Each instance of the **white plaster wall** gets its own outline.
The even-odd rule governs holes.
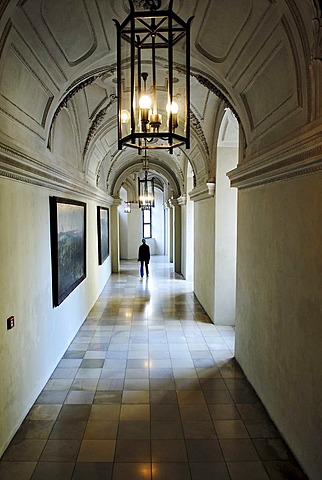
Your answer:
[[[127,259],[129,258],[128,249],[128,223],[131,219],[132,211],[130,214],[126,213],[124,213],[124,204],[123,204],[118,208],[119,216],[119,220],[120,242],[120,258],[123,259]]]
[[[186,205],[181,205],[182,237],[182,241],[181,264],[182,274],[187,281],[193,281],[193,274],[194,252],[194,212],[193,207],[194,203],[191,201],[189,195],[187,197]],[[188,191],[192,190],[193,186],[193,180],[190,176],[187,179],[187,189]]]
[[[194,224],[195,228],[194,239],[194,291],[198,299],[211,319],[214,320],[214,241],[215,227],[214,223],[215,215],[215,206],[214,197],[209,197],[211,198],[194,203]]]
[[[154,255],[165,255],[164,235],[165,229],[164,220],[163,193],[157,189],[155,192],[155,207],[152,212],[152,236],[155,240],[155,248]]]
[[[216,324],[227,325],[235,325],[236,283],[236,245],[237,223],[237,190],[230,187],[230,183],[226,173],[236,167],[238,150],[237,148],[218,147],[217,152],[216,187],[215,202],[216,202],[215,249],[215,312],[214,316]]]
[[[185,233],[186,241],[186,267],[185,278],[189,281],[193,281],[194,273],[194,202],[190,200],[189,194],[187,197],[186,212],[186,228]],[[193,178],[188,176],[187,181],[187,190],[190,191],[193,189]]]
[[[236,333],[236,358],[266,407],[269,413],[311,480],[320,480],[322,469],[321,444],[322,434],[322,301],[321,291],[322,281],[322,174],[316,174],[296,178],[251,190],[240,191],[238,201],[238,245]]]
[[[1,313],[0,332],[0,365],[1,371],[0,394],[0,455],[1,455],[44,386],[96,300],[111,272],[110,256],[102,266],[98,266],[96,204],[91,201],[87,202],[87,277],[67,298],[58,308],[52,308],[51,263],[49,217],[49,195],[65,196],[60,192],[52,192],[45,189],[0,178],[0,256],[1,260],[0,279],[0,309]],[[6,319],[14,314],[16,326],[10,331],[6,331]]]
[[[122,211],[123,207],[119,207],[119,211],[123,216],[126,215],[127,219],[126,223],[121,231],[121,236],[122,242],[125,242],[127,246],[127,257],[125,252],[121,250],[121,259],[136,259],[138,252],[138,248],[141,243],[142,237],[142,213],[137,205],[133,205],[130,214],[125,214]]]
[[[181,240],[181,272],[184,278],[186,278],[186,268],[187,248],[186,244],[187,238],[186,232],[187,218],[187,210],[186,205],[182,205],[181,208],[181,233],[182,231]]]

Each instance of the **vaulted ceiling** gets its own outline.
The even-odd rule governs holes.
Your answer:
[[[0,7],[0,101],[0,132],[1,152],[12,159],[23,154],[26,170],[32,176],[32,169],[46,170],[48,178],[59,178],[62,183],[84,185],[104,191],[111,196],[117,197],[121,184],[133,189],[133,176],[142,170],[142,158],[132,149],[117,150],[116,47],[116,31],[113,18],[121,22],[128,13],[128,0],[4,0]],[[191,150],[175,149],[174,154],[156,151],[148,155],[149,168],[170,196],[178,197],[186,193],[185,177],[189,161],[195,176],[195,189],[201,188],[207,181],[215,177],[216,151],[220,125],[227,106],[240,124],[244,148],[241,152],[241,162],[262,151],[283,136],[277,123],[282,119],[285,131],[291,131],[305,123],[315,112],[309,97],[313,88],[309,73],[309,63],[317,43],[309,28],[316,19],[319,9],[318,0],[173,0],[173,10],[185,20],[194,15],[191,30]],[[136,0],[137,4],[146,3]]]

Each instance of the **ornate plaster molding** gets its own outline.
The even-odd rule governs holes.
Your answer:
[[[197,72],[191,72],[191,76],[195,78],[202,85],[224,102],[225,106],[229,108],[235,116],[239,124],[241,125],[240,117],[236,111],[229,98],[230,97],[229,93],[225,87],[216,83],[214,79],[210,79],[206,77],[200,73],[196,71]]]
[[[116,70],[114,65],[108,68],[105,67],[92,72],[88,75],[80,78],[77,83],[73,83],[65,93],[59,104],[56,109],[53,115],[49,129],[48,140],[47,145],[50,150],[51,147],[51,140],[52,128],[55,121],[60,112],[63,108],[67,108],[68,102],[79,92],[99,78],[103,76],[108,72]]]
[[[47,188],[53,190],[76,195],[82,195],[89,199],[96,201],[108,206],[112,203],[111,197],[105,192],[94,189],[83,180],[76,178],[70,174],[62,171],[50,165],[46,165],[27,155],[17,151],[12,148],[0,143],[0,177],[2,177],[36,186]]]
[[[206,183],[204,183],[196,187],[191,191],[189,193],[190,200],[196,202],[204,200],[208,200],[213,199],[213,196],[210,196],[208,192],[208,188]]]
[[[177,201],[179,206],[183,206],[186,205],[187,201],[187,197],[186,194],[184,194],[178,198]]]
[[[313,133],[309,134],[301,140],[290,142],[286,145],[274,149],[269,152],[239,166],[227,174],[231,182],[231,186],[241,189],[254,187],[278,181],[282,181],[302,175],[312,174],[317,173],[322,171],[322,148],[321,131],[319,127]]]
[[[111,206],[112,205],[113,207],[117,207],[123,204],[121,203],[123,202],[121,198],[119,197],[115,197],[117,196],[111,198],[113,199]]]
[[[192,110],[190,110],[190,120],[191,124],[203,146],[208,158],[209,158],[210,153],[209,152],[209,148],[203,130],[199,121],[195,114],[194,114]]]
[[[85,158],[87,152],[91,141],[95,135],[97,131],[99,126],[103,120],[106,114],[108,109],[116,102],[117,96],[114,94],[112,94],[109,99],[109,101],[107,105],[97,113],[90,127],[86,140],[83,152],[83,158]]]

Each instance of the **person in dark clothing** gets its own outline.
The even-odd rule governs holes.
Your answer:
[[[150,259],[150,249],[148,245],[146,243],[145,239],[142,239],[142,243],[139,248],[138,255],[138,259],[141,263],[140,270],[141,277],[143,277],[144,273],[144,265],[147,277],[149,274],[149,269],[148,267]]]

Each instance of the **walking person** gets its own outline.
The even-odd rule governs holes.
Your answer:
[[[148,267],[150,259],[150,249],[148,245],[146,244],[146,240],[142,238],[142,243],[139,248],[138,253],[138,259],[141,263],[140,270],[141,277],[145,276],[144,275],[144,265],[147,277],[149,274],[149,269]]]

